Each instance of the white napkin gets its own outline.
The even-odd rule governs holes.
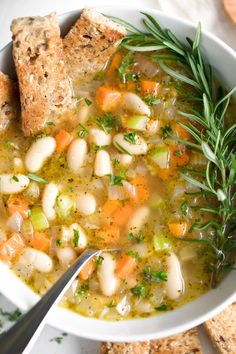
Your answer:
[[[159,0],[158,2],[161,10],[169,14],[178,16],[186,19],[196,23],[200,21],[202,24],[203,29],[207,30],[219,37],[234,49],[236,50],[236,25],[233,24],[224,10],[221,0]]]

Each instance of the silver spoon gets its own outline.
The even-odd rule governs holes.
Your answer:
[[[93,257],[102,251],[92,248],[88,248],[81,254],[75,262],[37,303],[24,315],[19,319],[17,323],[6,332],[0,335],[0,352],[3,354],[21,354],[25,349],[28,353],[29,348],[33,342],[33,338],[41,331],[45,323],[45,318],[50,310],[57,304],[66,291],[70,286],[84,264],[88,262]]]

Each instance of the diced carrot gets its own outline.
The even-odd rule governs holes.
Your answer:
[[[128,81],[125,83],[121,82],[120,81],[118,85],[120,89],[127,91],[135,91],[136,87],[136,83],[132,81]]]
[[[59,153],[63,152],[68,147],[71,142],[73,138],[71,134],[66,131],[62,129],[61,129],[55,137],[56,141],[56,151]]]
[[[38,250],[45,251],[47,252],[49,250],[50,246],[50,240],[44,233],[36,232],[33,236],[31,242],[32,247]]]
[[[143,203],[148,200],[150,193],[150,192],[146,178],[142,176],[138,176],[132,180],[131,181],[130,183],[135,186],[136,190],[136,195],[134,199],[135,202],[139,204],[139,203]]]
[[[174,134],[181,139],[186,140],[191,140],[191,136],[192,137],[190,133],[184,128],[177,123],[179,122],[177,122],[172,125],[172,129]],[[187,123],[186,121],[182,121],[182,123],[186,124]]]
[[[126,224],[130,218],[133,213],[133,208],[130,204],[125,204],[124,206],[120,206],[113,214],[112,217],[114,221],[116,224],[121,226]]]
[[[116,52],[112,57],[110,62],[106,71],[106,78],[109,79],[114,78],[121,63],[122,58],[123,56],[121,52]]]
[[[24,248],[24,242],[20,235],[17,233],[12,233],[9,239],[1,244],[0,247],[0,259],[4,260],[9,261],[13,258],[18,255],[20,251]]]
[[[160,84],[154,81],[147,80],[143,80],[140,82],[141,92],[144,95],[155,95],[157,92],[159,85]]]
[[[107,200],[103,206],[102,209],[104,213],[108,216],[112,216],[116,210],[120,207],[120,202],[117,200]]]
[[[106,112],[111,111],[116,108],[119,102],[121,97],[121,93],[115,89],[111,87],[107,86],[102,86],[98,88],[96,95],[96,102],[99,108],[104,111]]]
[[[82,268],[79,274],[79,278],[82,280],[88,280],[94,271],[95,270],[95,266],[94,259],[90,259]]]
[[[15,212],[19,212],[25,220],[26,219],[28,218],[29,204],[27,200],[21,197],[11,196],[8,201],[7,204],[8,210],[11,215],[15,213]]]
[[[108,245],[111,244],[115,244],[119,242],[120,236],[120,230],[118,226],[116,225],[109,225],[111,226],[102,227],[104,228],[95,231],[95,233],[96,241],[99,243]]]
[[[171,146],[170,149],[170,164],[172,169],[177,167],[180,166],[185,166],[189,163],[190,159],[189,153],[186,151],[181,151],[181,149],[177,146]]]
[[[116,268],[116,273],[117,277],[123,280],[123,279],[127,279],[132,273],[135,269],[137,264],[135,258],[131,256],[124,254],[123,254],[119,260],[118,260]]]
[[[172,223],[168,224],[169,229],[173,236],[177,237],[184,236],[186,234],[187,230],[187,225],[188,227],[187,223],[183,222],[181,223]]]

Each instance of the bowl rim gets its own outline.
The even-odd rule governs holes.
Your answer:
[[[143,328],[154,316],[148,318],[127,320],[119,322],[107,321],[84,317],[64,308],[58,307],[54,308],[47,318],[47,323],[52,325],[60,329],[81,337],[93,340],[100,340],[117,342],[120,341],[134,341],[147,340],[157,338],[161,338],[176,334],[196,326],[204,322],[226,308],[230,304],[236,300],[236,286],[235,290],[217,305],[200,316],[196,316],[186,323],[181,323],[168,329],[158,332],[154,330],[149,330],[148,333],[143,334],[136,334],[128,331],[128,327],[133,327],[132,323],[138,322],[143,324]],[[161,11],[147,7],[140,7],[128,6],[124,8],[123,6],[114,6],[92,6],[100,12],[112,11],[116,9],[120,11],[125,11],[138,13],[143,12],[151,13],[158,16],[159,19],[174,21],[175,23],[196,29],[196,26],[190,21],[171,15],[166,14]],[[95,332],[91,333],[81,327],[79,334],[77,326],[70,326],[70,321],[73,321],[76,316],[77,325],[84,322],[98,323],[99,326],[105,323],[113,326],[119,330],[123,329],[123,332],[112,334],[103,330],[103,334]],[[202,30],[202,34],[214,42],[231,56],[234,58],[236,64],[236,51],[213,34],[206,30]],[[24,306],[20,302],[15,296],[7,294],[0,284],[0,289],[4,295],[20,307],[24,307],[28,309],[36,302],[39,297],[35,295],[32,290]],[[82,8],[75,10],[69,11],[58,15],[59,21],[63,21],[63,17],[67,17],[81,13]],[[194,306],[195,300],[170,313],[182,312],[181,309]],[[13,42],[10,42],[0,49],[0,53],[7,51],[11,46]],[[154,317],[165,319],[166,314],[165,314]],[[0,263],[0,269],[6,266]],[[23,282],[25,288],[29,289]],[[105,326],[107,330],[110,326]],[[211,291],[207,292],[208,296]],[[204,298],[203,294],[200,298]]]

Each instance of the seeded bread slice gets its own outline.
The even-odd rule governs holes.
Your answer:
[[[142,342],[124,343],[119,343],[103,342],[101,345],[100,350],[100,354],[149,354],[150,352],[150,343],[151,342],[147,341],[146,342]]]
[[[0,132],[4,131],[8,126],[11,120],[15,118],[16,118],[18,111],[18,98],[17,87],[15,83],[6,75],[1,72],[0,73]]]
[[[215,346],[219,353],[226,354],[236,354],[236,303],[234,303],[225,310],[210,320],[205,322],[204,326],[214,346]]]
[[[121,41],[126,35],[127,33],[124,27],[102,15],[95,10],[90,8],[85,8],[82,12],[80,17],[75,24],[70,30],[63,40],[64,51],[67,71],[73,81],[87,73],[94,73],[103,69],[105,64],[109,58],[114,52]]]
[[[129,343],[115,343],[105,342],[101,344],[100,350],[100,354],[202,354],[197,329],[195,328],[180,334],[162,339],[143,342]]]
[[[54,13],[44,17],[29,17],[14,19],[11,26],[13,37],[13,55],[19,83],[23,126],[23,131],[26,136],[34,135],[42,131],[46,123],[49,118],[65,111],[72,105],[72,91],[69,78],[66,72],[63,57],[62,39],[60,37],[60,31],[58,21]]]

